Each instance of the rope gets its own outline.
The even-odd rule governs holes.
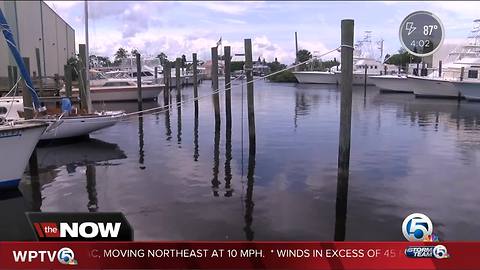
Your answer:
[[[19,82],[21,81],[21,77],[19,77],[17,81],[7,93],[6,95],[5,93],[5,97],[9,96],[11,93],[11,92],[15,90],[15,94],[17,92],[18,88],[18,86],[17,88]]]
[[[302,65],[324,56],[338,50],[341,46],[338,47],[323,54],[318,56],[314,56],[314,57],[305,61],[287,67],[278,71],[269,74],[265,76],[262,76],[245,83],[251,83],[268,78],[275,75]],[[230,87],[223,89],[223,90],[219,88],[213,91],[208,94],[201,96],[196,97],[198,98],[191,98],[180,101],[176,103],[177,107],[181,106],[183,103],[200,100],[200,99],[209,97],[212,95],[217,94],[223,91],[230,91],[232,88],[232,83],[240,78],[238,77],[228,83]],[[129,113],[125,114],[126,119],[127,118],[135,115],[149,113],[159,113],[164,112],[168,105],[163,105],[165,106],[161,106],[144,110]],[[243,87],[243,81],[242,84]]]

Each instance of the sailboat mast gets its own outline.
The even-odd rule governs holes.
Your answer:
[[[89,43],[88,22],[88,1],[86,0],[84,1],[85,13],[85,57],[86,61],[85,66],[85,87],[88,111],[88,113],[91,113],[92,107],[90,96],[90,92],[89,73]]]

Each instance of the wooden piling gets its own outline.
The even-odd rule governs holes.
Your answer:
[[[32,97],[30,93],[27,89],[27,86],[25,80],[24,80],[22,84],[22,93],[24,109],[24,118],[27,119],[31,119],[34,117],[33,104]],[[30,175],[34,176],[38,176],[38,162],[36,148],[35,148],[31,155],[29,159],[29,169]],[[30,62],[28,57],[22,57],[23,61],[26,68],[27,73],[30,74]],[[36,179],[32,178],[32,182]]]
[[[440,59],[439,63],[438,72],[438,77],[442,77],[442,62]]]
[[[181,58],[176,58],[175,67],[175,78],[176,84],[175,89],[176,87],[176,92],[177,106],[179,101],[180,103],[181,101],[181,90],[182,86],[180,69],[181,67]]]
[[[230,126],[231,129],[232,120],[231,109],[231,91],[232,87],[231,82],[231,47],[229,46],[225,46],[224,48],[225,66],[224,64],[225,72],[225,106],[226,120],[227,130]]]
[[[91,112],[91,103],[89,95],[89,89],[87,77],[86,62],[87,61],[86,56],[86,48],[85,44],[79,44],[79,56],[80,60],[77,66],[77,68],[79,75],[79,82],[80,80],[79,89],[81,102],[80,105],[82,111],[85,111],[89,113]]]
[[[16,80],[14,83],[13,74],[13,66],[9,65],[8,66],[8,82],[9,90],[13,88],[13,87],[16,82]]]
[[[42,72],[41,65],[40,50],[39,48],[35,48],[36,61],[38,78],[38,84],[40,96],[44,96],[43,87]]]
[[[368,66],[369,65],[365,64],[364,73],[364,97],[366,96],[367,84],[367,80]],[[385,74],[386,76],[386,73]]]
[[[249,132],[249,141],[252,142],[252,146],[251,150],[255,152],[256,146],[256,138],[255,125],[254,102],[254,96],[253,73],[252,50],[251,39],[244,39],[245,55],[245,67],[247,82],[247,104]]]
[[[170,84],[169,75],[171,70],[170,69],[170,64],[168,60],[167,60],[164,65],[163,70],[163,75],[164,83],[165,85],[163,94],[164,98],[164,106],[169,105]]]
[[[341,61],[342,65],[341,70],[341,97],[340,120],[339,145],[338,159],[337,192],[336,212],[337,216],[335,228],[335,240],[338,241],[344,240],[345,234],[346,205],[343,205],[339,198],[339,192],[342,193],[340,197],[346,201],[346,196],[348,192],[348,177],[349,171],[351,124],[352,96],[353,59],[354,22],[353,20],[342,20],[341,25]]]
[[[58,73],[55,73],[54,76],[54,84],[55,92],[58,93],[59,93],[60,89],[61,91],[60,84],[60,78]]]
[[[217,47],[213,47],[211,48],[212,58],[212,65],[211,69],[212,73],[211,75],[212,79],[212,90],[214,91],[213,96],[213,101],[215,116],[215,123],[220,123],[220,110],[219,95],[218,90],[219,92],[218,73],[218,52]]]
[[[142,82],[141,75],[142,71],[141,62],[141,56],[138,52],[136,55],[136,60],[137,78],[137,95],[138,111],[139,111],[143,110],[142,97]]]
[[[197,65],[197,55],[198,54],[194,53],[192,55],[193,77],[193,85],[194,99],[196,100],[198,97],[198,74]]]
[[[349,168],[350,147],[351,125],[352,88],[353,66],[353,42],[354,20],[342,20],[341,27],[342,31],[341,40],[342,38],[341,59],[342,64],[341,79],[341,99],[340,122],[339,152],[338,159],[338,165],[340,170],[348,170]],[[352,45],[352,48],[347,47]]]
[[[463,67],[461,67],[460,76],[460,81],[463,81],[464,79],[464,72],[465,68]]]
[[[387,75],[387,67],[388,66],[384,65],[384,75]]]
[[[32,97],[30,93],[27,89],[27,84],[26,86],[25,80],[22,84],[22,91],[24,110],[24,118],[27,119],[32,119],[33,117],[33,106]],[[23,61],[27,70],[27,71],[30,75],[30,65],[29,58],[27,57],[23,57]]]
[[[178,94],[178,89],[180,89],[182,84],[181,83],[180,69],[181,67],[181,58],[176,58],[175,65],[175,76],[176,84],[175,86],[177,90],[177,96]]]
[[[297,32],[295,32],[295,54],[296,52],[295,57],[295,65],[299,64],[298,63],[298,45],[297,36]],[[299,67],[297,66],[293,69],[296,71],[300,70],[299,69]]]
[[[64,70],[65,88],[65,92],[67,97],[71,98],[72,96],[72,69],[70,65],[64,65]]]
[[[12,66],[13,85],[15,85],[15,84],[19,78],[18,75],[18,71],[17,66]]]
[[[154,74],[155,84],[158,84],[158,80],[157,82],[158,78],[158,68],[156,65],[154,68]]]

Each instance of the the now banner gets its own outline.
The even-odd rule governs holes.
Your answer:
[[[0,242],[0,269],[177,269],[381,269],[385,270],[394,269],[480,269],[480,242],[232,242],[227,242]]]

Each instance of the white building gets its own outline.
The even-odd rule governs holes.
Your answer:
[[[64,75],[64,66],[69,58],[75,55],[75,30],[69,25],[45,3],[42,1],[0,1],[0,8],[5,16],[9,25],[12,30],[16,42],[22,56],[30,58],[30,67],[31,73],[35,72],[38,74],[35,52],[36,47],[40,49],[41,71],[43,76],[54,76],[54,74]],[[4,37],[1,34],[0,43],[0,77],[4,82],[8,75],[8,65],[15,66],[15,62],[8,48]]]

